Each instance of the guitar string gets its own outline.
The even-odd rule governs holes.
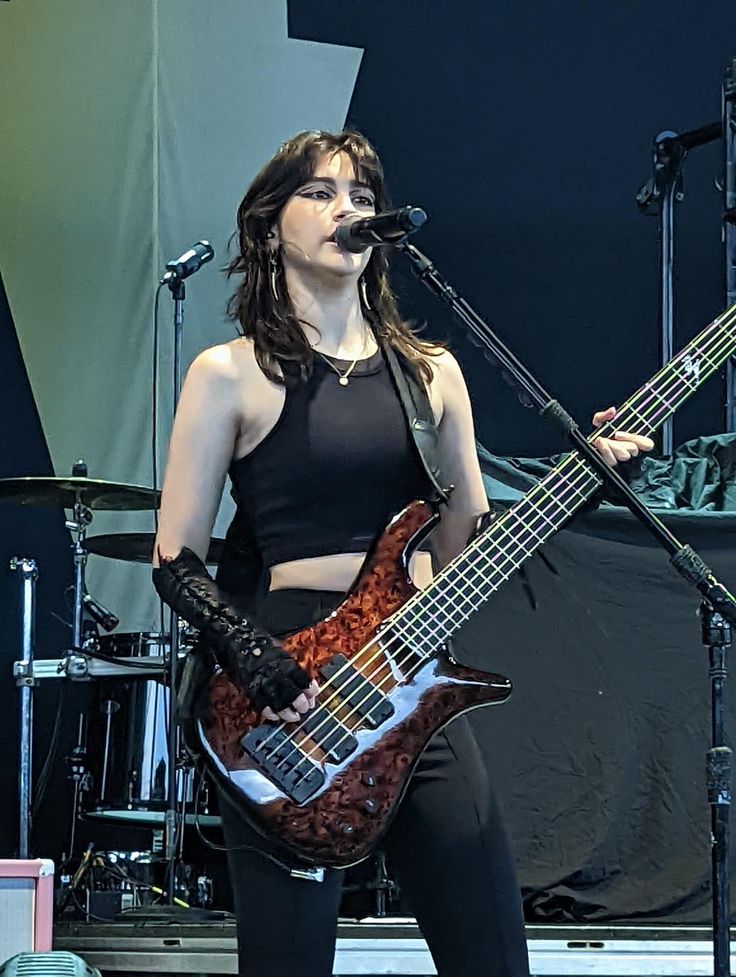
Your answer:
[[[466,580],[474,590],[475,580],[495,571],[494,563],[485,546],[480,550],[471,552],[457,564],[455,575],[459,580],[446,581],[445,594],[453,601],[469,596],[463,592]],[[562,524],[559,520],[569,518],[595,491],[599,483],[580,461],[579,474],[584,475],[579,483],[572,484],[568,481],[561,484],[571,487],[578,496],[572,509],[568,511],[560,503],[564,497],[559,494],[552,496],[552,485],[547,486],[538,494],[550,496],[550,508],[556,505],[563,511],[549,514],[555,521],[551,522],[544,510],[538,507],[532,512],[532,518],[538,515],[556,532]],[[413,629],[421,641],[431,635],[424,635],[414,627],[427,613],[429,609],[425,604],[431,605],[435,602],[429,601],[416,603],[412,609],[413,617],[402,621],[402,626],[398,633],[405,638]],[[540,537],[536,532],[534,524],[529,521],[529,516],[517,510],[515,516],[521,533],[537,537],[531,555],[549,536]],[[440,639],[440,644],[454,632],[461,623],[454,620],[455,612],[462,612],[462,608],[452,602],[444,614],[450,625],[450,630],[436,618],[435,629],[448,632]],[[504,526],[500,526],[499,538],[510,535],[510,531]],[[449,593],[451,587],[455,593]],[[470,575],[474,569],[472,580]]]
[[[314,757],[314,746],[307,750],[301,749],[305,742],[311,740],[319,749],[325,746],[314,738],[329,720],[325,720],[309,733],[299,728],[292,731],[294,735],[298,732],[306,733],[300,742],[294,742],[294,749],[279,761],[277,768],[296,754],[302,757],[293,765],[296,772],[305,760],[311,761]],[[388,666],[384,656],[386,645],[387,631],[385,630],[373,638],[351,661],[352,662],[364,654],[373,644],[380,643],[370,660],[360,663],[363,670],[371,665],[376,659],[380,659],[377,670],[367,675],[364,671],[360,672],[361,678],[369,682],[378,676],[381,670]],[[380,691],[394,676],[389,672],[384,678],[371,685],[371,689],[366,696],[352,707],[343,720],[347,720],[356,715],[375,693]],[[404,679],[410,677],[417,670],[405,670],[406,664],[418,653],[412,651],[394,664],[400,669],[404,668]],[[499,585],[515,571],[519,564],[511,556],[507,559],[509,570],[501,580]],[[346,729],[344,735],[333,744],[333,748],[339,745],[352,735],[350,730]],[[419,654],[420,661],[418,667],[426,663],[432,656]],[[328,698],[324,705],[328,704],[332,699],[339,697],[339,689]],[[389,633],[388,638],[392,641],[401,636],[397,633]],[[557,527],[553,525],[547,531],[548,536],[552,535]],[[267,759],[272,758],[276,753],[272,753]],[[506,555],[502,547],[500,553]],[[404,644],[401,649],[405,650]],[[493,592],[494,587],[488,595]]]
[[[611,428],[615,427],[619,429],[627,425],[626,412],[636,414],[639,420],[649,424],[650,418],[643,416],[641,409],[652,400],[652,393],[651,388],[655,380],[662,375],[668,375],[667,380],[674,380],[676,384],[684,384],[688,394],[694,391],[699,384],[692,385],[687,376],[683,376],[677,372],[684,356],[691,355],[697,342],[702,340],[708,331],[722,325],[722,320],[726,318],[725,312],[720,319],[707,328],[676,358],[668,364],[671,369],[662,368],[657,375],[626,404],[621,408],[615,424],[606,425],[607,429],[600,429],[592,433],[589,440],[606,435]],[[412,609],[416,608],[415,616],[419,616],[425,612],[424,604],[435,600],[429,590],[435,590],[435,584],[439,585],[445,577],[450,575],[455,570],[454,561],[436,576],[428,590],[420,591],[402,606],[399,613],[403,621],[408,620],[408,616]],[[659,396],[658,400],[663,401],[667,412],[671,412],[677,405]],[[637,410],[633,405],[646,391],[647,395],[643,405],[637,403]],[[468,547],[458,559],[465,557],[469,558],[472,554],[472,547]],[[719,367],[720,363],[713,363],[711,367],[711,372]],[[702,358],[707,358],[705,353],[701,351]],[[705,379],[710,373],[703,377]]]
[[[667,364],[625,404],[621,407],[614,424],[606,425],[607,428],[615,427],[620,430],[628,425],[627,412],[637,420],[646,424],[650,423],[650,418],[640,413],[655,395],[664,405],[667,412],[673,412],[679,405],[669,401],[663,396],[656,394],[651,388],[659,378],[667,373],[675,375],[667,377],[685,385],[689,395],[722,364],[722,359],[710,365],[710,371],[693,386],[687,374],[684,376],[677,372],[682,360],[692,356],[695,348],[709,330],[719,328],[727,317],[736,307],[731,307],[709,326],[697,337],[680,354]],[[401,608],[401,615],[406,614],[422,600],[425,591],[421,591]],[[452,562],[438,574],[433,583],[439,583],[440,579],[452,570]],[[599,429],[591,434],[588,440],[592,441],[601,436],[606,436],[606,432]],[[642,404],[637,403],[636,410],[633,405],[645,392],[649,394]],[[698,355],[707,360],[709,356],[701,349]],[[727,324],[736,321],[735,313]],[[729,348],[727,341],[721,350]],[[720,333],[714,338],[721,339]],[[669,390],[662,393],[670,393]],[[422,613],[421,608],[418,613]]]
[[[413,601],[409,601],[401,607],[400,613],[404,635],[411,632],[417,621],[426,615],[428,609],[426,605],[435,603],[434,598],[425,591],[419,591],[414,597]],[[460,556],[459,560],[460,564],[469,564],[454,569],[455,576],[459,575],[463,578],[467,578],[472,588],[478,576],[477,571],[472,579],[468,572],[472,567],[472,547],[468,547]],[[696,389],[699,383],[694,385],[687,376],[678,375],[674,378],[683,385],[688,395]],[[457,611],[463,614],[462,609],[450,604],[447,615],[450,621],[451,627],[449,634],[458,626],[458,622],[454,621],[454,616]],[[677,405],[661,396],[657,395],[657,399],[663,404],[668,412],[672,411]],[[464,596],[462,587],[458,587],[456,583],[452,582],[448,584],[455,589],[454,600],[459,596]],[[625,411],[622,407],[620,414],[625,416],[623,422],[620,416],[616,418],[617,422],[616,426],[620,428],[626,426]],[[721,365],[717,361],[710,364],[709,372],[703,376],[703,380]],[[647,402],[652,401],[652,381],[644,387],[650,394],[647,398]],[[639,418],[649,424],[651,417],[644,417],[639,409]],[[428,636],[421,633],[421,628],[417,635],[421,640],[425,640]],[[590,435],[593,439],[602,435],[597,431]],[[692,353],[692,345],[684,352]],[[408,613],[413,610],[413,615],[412,619]],[[596,477],[591,469],[591,477]],[[704,354],[703,355],[704,360],[709,358]],[[485,561],[487,564],[489,558],[485,557]],[[641,405],[637,403],[637,407],[641,409]],[[488,569],[493,569],[490,563]],[[448,630],[443,625],[443,630]],[[584,465],[582,459],[580,465]],[[547,480],[543,480],[543,486]],[[441,573],[436,579],[440,579]],[[671,394],[671,390],[666,392]],[[452,568],[451,564],[448,569]]]
[[[709,371],[705,374],[701,380],[699,376],[694,385],[692,381],[690,381],[687,374],[683,376],[676,372],[678,371],[671,369],[667,371],[667,366],[672,367],[675,365],[679,365],[679,361],[685,358],[688,354],[692,354],[696,345],[711,328],[715,328],[721,325],[726,318],[728,313],[733,310],[729,310],[708,327],[684,350],[683,350],[681,354],[660,370],[658,374],[647,384],[631,398],[631,402],[636,401],[636,399],[640,394],[648,389],[651,390],[652,383],[662,375],[674,373],[674,376],[667,376],[668,380],[673,379],[677,382],[684,384],[684,390],[687,391],[687,395],[693,392],[709,375],[722,364],[719,363],[712,363]],[[371,641],[363,648],[350,660],[350,664],[354,667],[358,660],[375,642],[380,637],[381,643],[385,643],[385,639],[388,631],[392,628],[391,624],[389,627],[382,629],[380,636],[376,635],[375,639]],[[404,612],[407,608],[407,606],[411,601],[411,600],[401,608],[399,612],[399,621],[393,624],[394,632],[391,637],[396,638],[396,637],[400,638],[405,636],[407,627],[399,628],[394,627],[396,623],[401,623],[401,621],[404,617]],[[588,475],[594,479],[597,485],[600,481],[596,478],[592,471],[587,468],[582,460],[578,458],[574,453],[568,456],[568,460],[575,460],[578,464],[579,469],[587,475]],[[305,741],[310,739],[315,743],[314,736],[324,725],[328,721],[324,721],[309,733],[305,733],[305,738],[297,745],[301,746]],[[454,566],[455,562],[462,562],[464,557],[466,563],[473,554],[468,551],[472,550],[472,547],[468,547],[464,553],[462,554],[445,569],[448,569]],[[652,411],[652,419],[639,413],[639,419],[644,420],[646,424],[653,423],[658,423],[662,420],[661,415],[656,421],[652,421],[657,411]],[[666,412],[671,412],[677,405],[670,401],[664,400],[663,398],[659,398],[665,406]],[[366,698],[359,703],[345,718],[349,718],[359,709],[360,705],[363,705],[373,693],[372,689]],[[319,704],[323,708],[336,698],[339,697],[339,688],[324,702]],[[475,577],[482,577],[483,573],[477,569],[477,563],[475,566],[471,563],[469,567],[462,571],[467,574],[468,569],[476,569]],[[370,665],[376,658],[381,656],[382,650],[382,645],[369,661],[364,663],[364,665]],[[594,439],[601,436],[605,436],[600,429],[591,434],[589,438]],[[427,596],[427,591],[421,591],[415,596],[420,599]],[[339,672],[332,676],[327,684],[334,684],[335,679],[339,676]],[[520,501],[519,506],[520,508],[524,501],[528,499],[533,493],[533,491],[526,495],[523,500]],[[699,350],[698,353],[703,359],[708,359],[707,355],[705,354],[703,350]],[[378,672],[374,672],[373,675],[366,676],[361,673],[361,676],[368,681]],[[306,732],[298,727],[291,731],[293,735],[299,732]],[[629,403],[622,406],[620,413],[623,414],[626,407],[630,407],[631,403]],[[433,591],[435,588],[435,583],[439,582],[440,575],[437,577],[431,586]],[[525,556],[525,558],[531,555],[541,543],[539,541],[536,547]],[[574,511],[574,508],[570,513],[564,511],[564,518],[568,518]],[[494,591],[498,587],[494,587],[484,599],[487,599]],[[540,514],[544,517],[543,513],[539,509],[534,512],[535,516]],[[621,425],[620,416],[615,419],[620,422],[615,426],[620,428]],[[558,476],[562,474],[561,467],[555,472]],[[499,525],[498,521],[489,531],[489,533]],[[382,660],[380,667],[386,667],[387,663]],[[543,538],[542,542],[548,538],[551,533],[549,533]],[[543,486],[547,482],[547,478],[539,485]],[[309,753],[302,755],[305,759],[309,757]],[[552,533],[557,530],[557,526],[553,526]],[[451,634],[456,628],[457,624],[447,635]],[[457,590],[457,594],[462,594],[462,590]],[[502,578],[501,583],[505,582],[506,578]],[[431,656],[424,655],[424,660]],[[417,615],[417,616],[421,616],[421,609]],[[400,667],[404,662],[396,664]],[[486,534],[483,534],[481,539],[484,539]],[[453,612],[458,608],[452,607]],[[268,738],[264,744],[264,745],[265,746],[268,742]],[[721,351],[727,347],[723,346]],[[506,530],[506,535],[509,535],[508,531]],[[320,746],[318,740],[316,745]],[[303,751],[297,750],[294,752],[301,752]],[[415,650],[412,654],[417,654]],[[342,670],[346,670],[344,665]],[[349,731],[345,732],[350,735]],[[594,487],[591,491],[595,491]],[[587,498],[583,495],[583,499]],[[556,501],[554,497],[552,501]],[[514,506],[514,510],[518,509]],[[735,315],[731,321],[736,317]],[[652,399],[650,396],[648,400]],[[609,425],[612,427],[615,425]],[[549,474],[555,474],[554,472]],[[272,757],[275,754],[271,754]],[[477,541],[479,544],[480,540]],[[288,759],[288,757],[283,759]],[[487,557],[485,557],[486,561]]]
[[[506,568],[494,567],[495,580],[484,580],[489,591],[482,596],[484,602],[516,571],[523,561],[539,547],[524,552],[524,546],[517,543],[517,552],[508,551],[501,547],[495,546],[494,551],[505,558]],[[399,667],[404,666],[404,683],[408,680],[434,656],[430,655],[422,655],[414,651],[395,664]],[[306,739],[310,739],[314,742],[314,734],[309,734],[299,745],[299,750],[292,751],[301,753],[301,758],[294,765],[294,772],[298,771],[305,761],[309,762],[311,768],[315,765],[311,762],[315,759],[314,746],[308,750],[301,749]],[[371,691],[362,702],[366,702],[375,691],[380,691],[395,676],[388,674],[373,685]],[[539,546],[553,535],[558,527],[547,520],[547,527],[540,539]],[[347,729],[344,736],[332,745],[333,749],[354,734]],[[381,644],[378,655],[382,655],[386,643],[385,632],[380,635]],[[385,667],[385,662],[381,661],[378,668],[367,678],[372,679],[378,675],[381,668]],[[344,719],[348,719],[358,711],[357,706]],[[413,657],[420,660],[406,667]],[[576,485],[565,485],[576,492]],[[587,480],[587,472],[580,472],[584,477],[583,481]],[[394,640],[399,636],[392,634],[390,640]],[[303,773],[302,779],[311,771],[308,770]],[[565,510],[565,518],[572,512]],[[545,518],[544,513],[538,512],[534,515],[541,515]],[[378,657],[374,655],[371,661]]]
[[[694,354],[702,359],[708,361],[709,357],[703,349],[698,349],[697,346],[711,329],[715,330],[722,326],[728,315],[733,310],[728,310],[717,319],[697,337],[676,357],[666,365],[646,384],[635,394],[631,401],[624,404],[620,409],[619,413],[615,419],[617,423],[604,426],[604,430],[598,429],[590,435],[590,439],[594,439],[605,435],[605,429],[615,427],[619,429],[626,424],[626,420],[622,420],[622,416],[625,418],[626,411],[637,414],[637,418],[647,424],[655,424],[661,421],[662,417],[656,417],[657,413],[656,404],[651,406],[656,409],[648,410],[645,415],[634,410],[633,404],[641,394],[648,393],[646,404],[655,398],[661,402],[665,409],[665,414],[671,412],[680,405],[666,399],[655,391],[652,388],[656,380],[666,377],[668,381],[673,380],[683,386],[682,392],[689,396],[716,369],[722,364],[719,362],[708,364],[711,368],[701,378],[698,371],[695,381],[691,380],[688,373],[692,371],[686,371],[684,376],[679,373],[678,369],[682,362],[688,355],[692,358]],[[469,564],[461,570],[466,579],[466,583],[470,585],[475,591],[476,596],[481,598],[482,601],[487,600],[498,587],[504,582],[508,575],[502,577],[498,584],[494,584],[488,577],[488,570],[497,571],[484,552],[474,554],[470,551],[474,548],[470,546],[456,560],[449,564],[447,569],[453,568],[456,562]],[[399,610],[399,620],[381,630],[380,639],[382,643],[377,652],[368,662],[362,663],[363,667],[370,664],[378,657],[382,657],[382,650],[386,640],[387,632],[394,632],[387,636],[392,639],[403,639],[410,632],[411,628],[422,615],[424,608],[418,608],[415,613],[415,621],[404,621],[405,613],[412,599]],[[589,494],[593,492],[600,481],[590,469],[588,469],[584,462],[573,454],[568,456],[568,459],[576,461],[580,470],[579,473],[584,475],[583,481],[593,479],[594,483]],[[445,616],[450,618],[451,630],[448,631],[447,636],[453,633],[460,624],[452,619],[457,611],[461,614],[461,624],[463,618],[468,616],[462,609],[451,602],[449,612]],[[558,525],[552,524],[551,530],[548,530],[545,536],[541,538],[537,537],[537,541],[532,550],[524,554],[522,560],[527,558],[551,535],[557,530]],[[327,721],[324,721],[310,732],[306,734],[300,744],[295,744],[295,746],[300,746],[307,740],[311,740],[320,746],[319,741],[315,741],[314,736]],[[371,641],[366,645],[350,660],[350,664],[354,669],[358,660],[376,641]],[[455,601],[458,596],[467,599],[467,595],[464,593],[463,588],[458,588],[454,582],[449,585],[455,588],[456,593],[451,596],[451,601]],[[489,530],[489,534],[494,535],[492,531],[500,528],[503,531],[498,535],[509,535],[509,531],[504,527],[499,525],[499,520]],[[364,704],[370,697],[373,693],[373,688],[366,698],[345,717],[346,719],[351,717],[357,710],[359,706]],[[485,587],[490,587],[489,592],[485,594],[475,586],[475,580],[480,580]],[[415,634],[421,640],[426,641],[428,637],[436,640],[436,631],[429,636],[421,634],[421,629]],[[323,708],[328,705],[330,701],[339,696],[339,688],[327,700],[319,705]],[[547,518],[542,509],[537,509],[532,512],[534,517],[540,516],[544,519]],[[420,661],[426,661],[430,656],[416,652],[414,648],[410,654],[417,655],[419,653]],[[422,591],[413,597],[420,599],[417,602],[423,598],[428,599],[429,596],[426,591]],[[563,506],[562,518],[568,518],[576,510],[566,511]],[[293,752],[302,753],[302,759],[311,759],[310,752],[305,753],[298,749]],[[525,524],[522,528],[530,530],[535,534],[531,524],[525,518]],[[325,684],[330,684],[334,686],[334,682],[340,673],[338,672]],[[563,474],[564,463],[558,469],[555,474],[559,477]],[[440,574],[430,587],[434,590],[436,585],[440,582]],[[361,673],[361,677],[369,681],[378,672],[374,672],[373,675],[366,676]],[[553,501],[559,508],[560,502],[560,497],[553,497]],[[304,731],[298,727],[291,731],[292,735]],[[577,491],[583,502],[588,496]],[[521,503],[528,499],[532,492],[531,492],[520,501],[519,505],[521,508]],[[508,560],[507,552],[502,548],[500,552]],[[386,662],[382,660],[380,668],[388,666]],[[513,567],[512,572],[521,564],[516,563]],[[570,486],[568,482],[567,488],[571,487],[576,491],[576,485]],[[409,660],[407,657],[403,662],[396,664],[399,666]],[[728,323],[728,326],[736,317],[734,315]],[[443,644],[445,639],[444,637],[437,644]],[[472,562],[473,556],[481,558]],[[721,351],[729,345],[727,343],[722,347]],[[475,608],[471,606],[469,613],[471,613]],[[470,576],[470,570],[474,572],[472,578]],[[346,735],[352,735],[350,731],[346,731]],[[446,626],[442,626],[442,630],[447,630]],[[523,553],[523,544],[516,544],[520,545]],[[663,391],[663,393],[671,393],[671,391]],[[303,761],[299,760],[297,767]],[[480,566],[481,562],[487,565]],[[542,483],[547,483],[545,478]],[[341,670],[346,670],[344,665]],[[544,494],[548,494],[545,488]],[[482,534],[482,540],[486,534]],[[392,676],[386,676],[386,680]],[[287,724],[281,724],[283,728]],[[264,747],[268,743],[267,739]],[[271,757],[276,754],[271,753]],[[282,761],[288,758],[282,758]],[[640,407],[643,405],[636,405]]]
[[[693,382],[689,380],[687,374],[684,377],[676,373],[675,374],[674,379],[684,385],[683,391],[686,391],[688,396],[715,370],[721,364],[715,363],[711,365],[711,369],[703,377],[701,381],[699,377],[697,382],[693,384]],[[587,475],[589,479],[592,478],[595,484],[591,490],[591,492],[595,490],[595,485],[599,484],[599,481],[591,470],[587,468],[582,460],[571,454],[568,458],[573,458],[577,462],[580,473]],[[319,741],[315,741],[315,735],[325,724],[325,720],[323,723],[318,725],[315,729],[305,735],[304,739],[298,744],[294,744],[298,747],[301,747],[307,740],[311,740],[316,743],[318,747],[322,747],[326,744],[320,744]],[[475,565],[471,563],[468,568],[464,569],[462,573],[467,574],[469,569],[475,570],[474,578],[479,578],[483,581],[484,575],[488,569],[494,570],[495,569],[492,564],[484,570],[478,568],[478,560]],[[381,640],[381,645],[378,650],[378,651],[365,665],[371,664],[377,657],[381,657],[383,648],[385,641],[387,632],[391,627],[382,629],[380,635],[375,636]],[[531,555],[545,540],[557,530],[557,525],[552,524],[551,532],[550,530],[546,534],[537,544],[532,550],[524,555],[524,559]],[[510,574],[507,574],[501,578],[500,582],[496,585],[491,584],[489,592],[483,597],[483,600],[487,600],[496,589],[507,579]],[[371,641],[349,661],[353,666],[357,661],[368,649],[375,642]],[[373,688],[364,699],[344,718],[346,719],[351,717],[359,709],[361,705],[365,704],[373,693]],[[308,750],[306,753],[297,748],[292,752],[302,753],[302,760],[300,760],[295,767],[296,770],[300,763],[305,759],[311,760],[312,756]],[[395,638],[399,637],[400,638],[406,635],[406,627],[402,629],[394,628],[394,633],[390,637]],[[663,400],[667,412],[670,412],[676,406],[670,401]],[[336,690],[330,698],[320,705],[323,707],[335,698],[339,696],[339,690]],[[420,654],[420,661],[425,661],[432,655],[423,655],[423,656],[414,649],[411,654]],[[679,357],[684,359],[684,354],[693,352],[694,342],[683,352],[683,356]],[[574,511],[574,509],[569,512],[563,508],[563,518],[568,518]],[[366,676],[361,673],[362,677],[369,681],[369,680],[379,673],[376,670],[372,675]],[[534,512],[534,516],[541,515],[544,519],[546,517],[541,509],[539,509]],[[598,430],[591,435],[592,438],[603,436],[600,430]],[[448,636],[455,630],[458,625],[457,622],[453,622],[453,628],[448,632]],[[342,740],[343,741],[352,734],[349,730],[346,730]],[[646,423],[649,423],[651,419],[640,414],[640,419],[645,420]],[[400,619],[404,617],[403,613],[406,606],[405,604],[399,612]],[[388,662],[382,661],[379,667],[379,669],[387,666]],[[460,556],[469,558],[471,554],[466,551]],[[457,592],[455,596],[459,595],[464,596],[462,590],[456,588]],[[385,680],[380,683],[381,686],[390,678],[394,676],[387,675]],[[459,609],[462,613],[461,609],[451,604],[452,612]],[[516,568],[521,563],[517,563],[512,566],[511,574]],[[703,359],[707,359],[706,355],[701,349],[700,354]],[[559,505],[558,501],[559,497],[552,497],[554,503]],[[426,595],[426,591],[422,591],[417,596],[421,597]],[[487,563],[489,559],[484,554],[480,554]],[[650,381],[650,383],[644,386],[647,388],[651,388],[653,381]],[[405,658],[401,663],[396,663],[399,666],[409,660]],[[295,733],[300,731],[304,732],[305,731],[298,728],[292,731]],[[487,576],[484,581],[486,585],[490,585]],[[421,635],[420,632],[419,637],[425,640],[427,636]],[[335,675],[329,681],[334,684]],[[528,529],[528,521],[525,516],[525,523]],[[506,555],[505,551],[501,548],[501,554]],[[333,748],[341,742],[340,739],[337,744],[333,744]],[[444,643],[444,639],[437,643],[440,644]],[[482,592],[476,590],[476,593],[480,595]],[[588,496],[582,495],[583,500]],[[532,493],[529,493],[525,499],[529,497]],[[558,470],[558,476],[562,473]],[[289,758],[287,757],[282,759],[282,761]],[[698,339],[702,338],[703,333],[701,335]],[[623,407],[620,413],[624,412]],[[655,412],[653,410],[652,415],[654,416]],[[506,529],[506,535],[508,535],[508,531]],[[636,399],[637,394],[632,400]],[[619,428],[620,424],[615,426]],[[472,607],[471,612],[475,609]],[[668,379],[672,379],[672,377],[668,377]],[[647,400],[651,400],[650,396]],[[616,419],[620,421],[620,417]],[[546,478],[543,482],[547,482]],[[522,553],[523,551],[523,544],[522,546]],[[657,420],[661,420],[661,417]],[[435,637],[431,635],[430,637]]]

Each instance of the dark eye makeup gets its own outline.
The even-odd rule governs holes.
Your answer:
[[[331,195],[335,193],[335,187],[327,182],[317,181],[313,181],[306,184],[297,191],[298,195],[309,198],[316,199],[329,199]],[[351,198],[359,205],[365,207],[375,207],[375,201],[372,193],[361,187],[356,187],[351,193]]]

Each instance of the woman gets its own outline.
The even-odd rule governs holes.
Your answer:
[[[162,500],[154,580],[161,596],[198,629],[228,675],[236,678],[265,719],[294,721],[313,707],[319,689],[272,639],[315,622],[335,607],[356,578],[370,542],[397,510],[433,490],[412,440],[380,346],[386,343],[399,354],[406,376],[426,391],[437,428],[442,481],[454,487],[428,551],[417,552],[411,570],[419,587],[463,549],[487,503],[477,459],[469,398],[459,366],[448,350],[419,341],[399,318],[381,250],[346,254],[333,240],[340,221],[388,208],[381,165],[371,145],[356,132],[333,134],[311,131],[289,140],[255,178],[238,210],[239,252],[229,271],[243,276],[229,310],[243,332],[238,340],[205,350],[193,362],[183,388],[172,435]],[[416,916],[440,975],[528,975],[520,900],[513,865],[477,746],[462,718],[435,737],[423,755],[384,843],[391,867]],[[295,878],[254,849],[268,848],[223,797],[221,805],[238,921],[240,974],[260,977],[332,974],[341,873],[331,870],[322,883]],[[202,566],[227,473],[238,507],[218,581],[230,597],[226,602]],[[599,450],[610,465],[653,447],[648,438],[619,433],[613,440],[599,439]],[[265,567],[255,603],[245,601],[247,581],[240,572],[254,543]],[[611,409],[596,415],[596,424],[613,418]]]

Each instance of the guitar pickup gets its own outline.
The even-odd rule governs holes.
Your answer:
[[[299,725],[299,731],[308,734],[327,756],[338,763],[346,759],[358,748],[358,742],[354,735],[326,708],[317,706]]]
[[[289,736],[286,730],[275,728],[270,724],[261,724],[248,732],[241,740],[241,744],[246,753],[253,759],[264,774],[296,803],[304,803],[324,784],[326,777],[321,767],[308,758]]]
[[[338,694],[344,703],[360,716],[366,726],[375,729],[394,714],[394,708],[390,701],[367,680],[361,673],[348,663],[348,659],[342,655],[336,655],[319,670],[326,680],[330,680],[331,686]]]

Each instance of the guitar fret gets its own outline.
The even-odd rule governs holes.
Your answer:
[[[483,581],[483,570],[476,565],[471,566],[472,573],[467,575],[464,582],[463,593],[466,602],[472,602],[480,596],[482,592],[478,590],[475,581],[478,580]]]
[[[461,574],[468,572],[468,558],[475,556],[474,573],[479,573],[478,563],[485,563],[487,586],[485,592],[476,592],[476,601],[467,596],[462,607],[455,603],[459,592],[456,579],[446,582],[447,594],[452,588],[453,596],[450,609],[443,608],[443,622],[434,613],[435,623],[432,639],[428,641],[428,650],[435,650],[466,621],[480,603],[484,603],[513,572],[519,564],[529,556],[559,528],[559,523],[550,518],[542,507],[558,509],[558,519],[567,520],[574,510],[565,506],[558,495],[551,493],[556,487],[571,492],[584,502],[600,483],[574,455],[569,455],[514,508],[495,521],[476,543],[490,534],[503,542],[493,548],[493,554],[483,552],[473,543],[453,567]],[[411,618],[401,621],[400,634],[414,636],[422,632],[422,623],[429,603],[435,601],[434,586],[419,594]],[[513,514],[518,525],[508,528],[508,514]],[[586,485],[586,492],[577,486],[578,481]],[[500,566],[492,559],[502,557]],[[532,537],[526,546],[524,536]],[[517,538],[512,529],[517,531],[521,538]],[[542,519],[540,526],[535,522]]]
[[[549,497],[551,503],[558,506],[568,516],[572,514],[576,509],[567,510],[560,499],[560,498],[553,494],[551,490],[543,487],[543,490],[546,496]],[[580,497],[583,502],[587,497],[582,493],[577,490],[574,486],[570,486]]]
[[[476,601],[480,598],[481,601],[485,599],[485,592],[483,588],[486,586],[488,575],[488,571],[484,572],[476,566],[473,578],[468,581]],[[480,585],[479,587],[476,583],[476,580]],[[490,563],[486,559],[485,563]]]
[[[634,419],[640,423],[647,430],[652,430],[651,421],[643,416],[637,409],[629,405],[625,405],[616,418],[617,426],[628,425],[630,419],[628,415],[632,415]],[[597,432],[595,436],[599,436]],[[623,415],[623,420],[621,419]]]
[[[449,628],[442,624],[433,632],[431,641],[427,641],[428,649],[434,650],[443,644],[448,637],[471,616],[479,603],[484,603],[492,594],[498,586],[511,576],[517,566],[518,554],[513,554],[503,551],[504,561],[505,566],[493,565],[489,564],[490,572],[482,579],[487,590],[481,591],[476,590],[476,596],[481,599],[477,602],[468,601],[463,608],[454,607],[451,616],[453,626]],[[418,630],[414,628],[414,634],[419,634],[422,630],[421,625]],[[460,620],[455,620],[455,614],[460,611]],[[524,553],[523,547],[518,545],[517,549]],[[399,632],[399,637],[403,636]]]
[[[472,587],[473,594],[459,590],[455,581],[451,584],[450,605],[445,614],[449,627],[438,621],[436,611],[432,610],[435,627],[433,637],[441,639],[434,642],[437,646],[462,623],[469,617],[479,603],[483,603],[494,592],[493,577],[500,577],[501,583],[512,573],[520,557],[525,559],[558,528],[557,524],[549,519],[542,509],[531,505],[532,517],[540,516],[546,524],[542,529],[542,536],[537,532],[526,513],[520,511],[519,518],[522,522],[519,528],[526,534],[530,529],[535,541],[530,549],[526,548],[524,539],[518,539],[504,526],[497,522],[499,538],[508,537],[509,545],[496,545],[493,555],[480,552],[474,564],[469,564],[468,553],[458,566],[458,570],[468,581],[471,568],[476,579],[481,579],[486,589],[482,590]],[[413,631],[418,634],[422,629],[421,621],[427,612],[426,602],[418,602],[412,621],[406,621],[407,627],[401,629],[406,633]],[[566,519],[570,513],[557,496],[551,495],[543,485],[540,492],[544,501],[558,507]],[[575,484],[563,481],[564,486],[586,499]],[[461,606],[457,601],[458,594],[465,599]],[[578,464],[577,476],[582,472],[582,465]],[[493,560],[493,556],[501,557],[500,563]]]
[[[684,350],[671,361],[628,402],[619,410],[616,420],[617,427],[627,424],[626,414],[630,412],[636,415],[637,420],[651,426],[651,418],[644,417],[633,405],[638,399],[640,408],[645,407],[655,394],[669,414],[679,406],[676,397],[665,397],[658,391],[654,389],[654,384],[673,381],[673,387],[667,391],[670,395],[675,392],[680,396],[688,396],[698,387],[699,375],[694,385],[690,379],[693,367],[685,367],[684,376],[679,370],[689,360],[692,364],[694,354],[705,360],[709,368],[708,375],[718,368],[729,355],[728,348],[736,339],[736,333],[729,329],[715,330],[715,342],[721,345],[718,356],[714,358],[702,347],[698,345],[708,331],[718,324],[712,324]],[[723,344],[723,332],[728,336],[730,343]],[[682,384],[684,389],[677,389],[677,384]]]
[[[657,391],[652,388],[650,384],[646,384],[646,388],[650,391],[650,396],[643,400],[641,406],[642,408],[655,399],[659,401],[668,411],[672,409],[672,402],[666,398],[660,395]],[[647,420],[643,422],[649,427]],[[643,420],[640,415],[638,415],[639,419]]]
[[[514,559],[508,558],[506,562],[507,566],[503,570],[499,568],[494,568],[494,574],[488,580],[489,589],[487,594],[483,594],[481,604],[504,582],[511,576],[519,564]],[[458,622],[458,626],[466,621],[472,614],[478,605],[467,605],[461,622]]]

